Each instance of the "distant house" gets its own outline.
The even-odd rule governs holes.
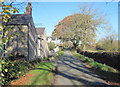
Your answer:
[[[44,40],[46,40],[47,36],[46,33],[46,29],[43,27],[36,27],[37,34]]]
[[[38,37],[41,38],[38,42],[41,43],[38,45],[40,46],[39,49],[40,47],[39,51],[40,49],[39,54],[41,57],[48,57],[49,52],[48,45],[46,39],[47,35],[46,37],[46,29],[41,27],[38,28],[38,26],[36,29]]]
[[[11,16],[12,21],[13,19],[12,23],[11,21],[6,22],[8,23],[2,23],[6,25],[6,27],[4,28],[10,27],[10,28],[14,27],[14,29],[7,35],[11,36],[11,35],[15,37],[10,41],[7,42],[8,48],[8,52],[6,53],[6,57],[10,54],[12,53],[14,55],[24,55],[25,59],[26,57],[27,59],[28,60],[41,56],[40,53],[40,43],[41,39],[42,39],[40,35],[42,35],[42,32],[36,28],[35,27],[32,16],[32,8],[30,7],[30,3],[28,3],[28,6],[26,8],[26,12],[23,14],[16,14]],[[1,16],[0,17],[2,20]]]
[[[59,51],[58,40],[58,38],[54,36],[48,36],[47,39],[47,43],[53,42],[54,44],[55,42],[55,47],[54,51],[57,52]]]
[[[52,42],[54,42],[57,47],[58,42],[57,44],[58,40],[57,37],[53,36],[48,36],[47,39],[47,43]]]

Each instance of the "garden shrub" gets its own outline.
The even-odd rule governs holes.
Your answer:
[[[2,80],[2,85],[9,85],[12,80],[17,79],[21,77],[23,75],[29,70],[36,67],[34,66],[37,65],[38,65],[41,60],[39,59],[35,59],[33,60],[20,62],[6,61],[3,59],[2,62],[2,74],[1,72]]]
[[[53,42],[49,42],[48,45],[49,50],[54,50],[55,46],[55,43]]]
[[[58,54],[58,56],[64,55],[64,51],[59,51]]]

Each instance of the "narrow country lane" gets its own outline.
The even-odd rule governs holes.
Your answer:
[[[106,82],[101,79],[100,78],[99,76],[95,74],[87,68],[84,64],[85,63],[83,63],[79,60],[73,56],[69,50],[67,50],[65,51],[63,56],[58,58],[58,75],[57,73],[55,81],[53,85],[93,85],[91,86],[96,85],[108,85]]]

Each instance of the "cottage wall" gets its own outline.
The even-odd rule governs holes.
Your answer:
[[[8,48],[8,52],[6,53],[6,57],[7,56],[12,53],[14,55],[25,55],[23,56],[27,58],[28,56],[28,49],[27,42],[28,38],[27,37],[28,33],[28,29],[27,25],[16,25],[12,26],[12,25],[8,27],[11,27],[9,28],[14,27],[13,31],[11,28],[11,30],[8,34],[9,36],[8,40],[9,38],[10,40],[10,36],[13,36],[13,38],[11,38],[11,39],[12,40],[7,42]]]
[[[28,50],[29,55],[28,53],[29,59],[32,59],[37,57],[37,50],[38,46],[37,41],[37,33],[32,19],[31,21],[28,26],[29,26],[29,32],[28,30],[29,34],[28,38],[29,40],[28,45],[29,49],[28,47],[29,52]]]
[[[0,44],[2,44],[2,37],[0,37]],[[2,35],[2,32],[0,30],[0,35]],[[0,49],[0,57],[1,55],[1,47]],[[1,25],[0,23],[0,28],[2,28]]]
[[[13,26],[14,28],[12,31],[12,32],[9,33],[9,38],[7,39],[10,39],[10,36],[14,36],[13,37],[10,42],[9,40],[7,43],[8,47],[8,52],[7,50],[6,57],[8,57],[10,53],[11,54],[12,54],[16,56],[17,55],[21,55],[25,57],[25,58],[29,60],[35,58],[36,58],[37,54],[37,47],[38,47],[37,43],[37,39],[36,35],[37,35],[33,22],[32,21],[27,25],[12,25],[8,26],[12,28]]]

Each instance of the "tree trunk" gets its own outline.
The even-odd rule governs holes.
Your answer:
[[[85,46],[84,44],[83,51],[83,56],[85,52]]]
[[[77,43],[73,43],[73,44],[76,50],[77,45],[75,44]]]

